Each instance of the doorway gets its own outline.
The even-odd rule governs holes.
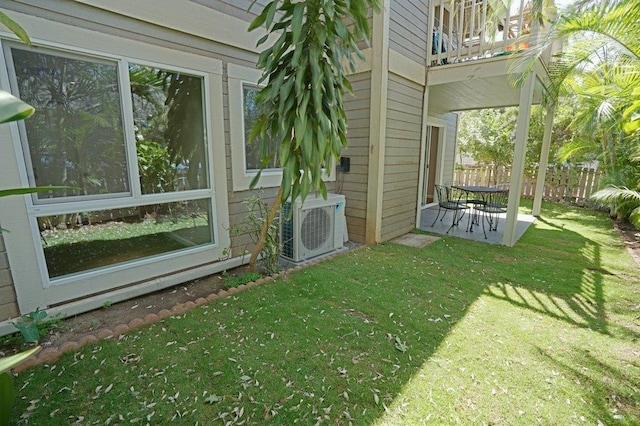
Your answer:
[[[442,131],[440,127],[429,125],[427,128],[423,163],[424,167],[422,171],[423,175],[422,196],[422,208],[434,202],[434,187],[436,182],[438,151],[440,143]]]

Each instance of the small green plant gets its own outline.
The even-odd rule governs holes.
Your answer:
[[[249,235],[253,244],[257,244],[260,237],[261,231],[269,213],[269,207],[263,200],[261,191],[244,200],[243,203],[247,206],[249,213],[239,224],[233,226],[229,229],[231,237],[245,234]],[[276,273],[280,269],[279,264],[279,256],[281,252],[281,248],[279,240],[279,219],[278,217],[269,224],[264,246],[260,252],[261,266],[265,273],[269,275]]]
[[[41,324],[48,315],[46,311],[41,311],[38,306],[34,311],[21,316],[19,322],[11,322],[11,324],[19,330],[25,342],[30,343],[36,343],[40,340],[41,332]]]
[[[236,275],[223,274],[224,283],[227,288],[236,287],[240,285],[250,283],[248,282],[255,281],[263,276],[256,272],[247,272],[247,273]]]
[[[108,300],[104,302],[102,306],[104,308],[102,309],[107,309],[112,306],[113,302],[110,300]]]

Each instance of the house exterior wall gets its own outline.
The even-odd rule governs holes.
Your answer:
[[[263,9],[265,5],[269,3],[269,0],[191,0],[193,2],[218,11],[227,15],[246,21],[247,23],[253,20]]]
[[[29,28],[30,17],[43,18],[50,22],[60,23],[62,32],[65,25],[111,35],[201,56],[221,60],[223,68],[221,89],[223,93],[223,111],[225,166],[225,170],[228,205],[223,206],[217,203],[217,210],[226,209],[225,214],[217,217],[229,217],[220,225],[228,230],[230,225],[240,222],[247,212],[247,208],[243,202],[251,193],[250,191],[233,191],[231,170],[232,166],[229,129],[229,95],[227,82],[228,78],[227,72],[228,64],[233,64],[255,68],[257,53],[253,50],[256,42],[246,42],[240,47],[228,44],[226,40],[207,40],[205,37],[139,19],[135,19],[104,9],[111,4],[105,2],[88,0],[84,1],[42,1],[34,5],[29,2],[15,1],[11,2],[1,1],[0,7],[11,14],[16,21],[23,24],[36,43],[48,40]],[[4,242],[0,236],[0,322],[19,315],[8,258]],[[204,2],[199,2],[200,11],[206,14],[208,9],[231,14],[234,18],[243,37],[246,32],[246,26],[264,6],[257,4],[254,13],[245,13],[237,2]],[[248,235],[240,235],[231,240],[232,256],[239,256],[250,248],[251,240]],[[263,196],[268,203],[274,198],[277,188],[264,188]],[[211,15],[211,21],[199,28],[196,24],[194,32],[207,30],[214,18],[220,18],[220,13]],[[77,40],[77,46],[82,48],[83,40]],[[232,32],[226,35],[230,39],[235,39]],[[329,189],[333,190],[333,184],[329,182]],[[236,40],[229,43],[239,44]],[[256,41],[261,35],[255,35]],[[144,7],[149,5],[145,4],[139,6]]]
[[[374,32],[371,43],[359,43],[369,61],[349,77],[354,94],[345,96],[345,107],[348,120],[348,146],[341,155],[351,159],[351,170],[346,173],[331,171],[332,178],[326,183],[330,192],[340,192],[345,194],[347,226],[350,240],[362,243],[367,242],[368,216],[372,211],[368,206],[371,188],[369,176],[372,169],[372,127],[373,95],[381,91],[372,85],[372,57],[380,46],[389,43],[389,62],[385,64],[385,92],[383,128],[385,134],[380,184],[375,189],[379,194],[382,206],[378,230],[383,241],[411,231],[415,226],[418,191],[419,164],[425,113],[423,106],[426,42],[427,2],[413,0],[403,1],[387,0],[389,7],[384,8],[382,13],[389,13],[388,31]],[[226,205],[216,204],[217,210],[224,209],[225,229],[241,222],[248,212],[244,202],[254,191],[234,188],[234,168],[239,163],[233,148],[237,138],[232,129],[231,104],[239,94],[229,80],[245,79],[235,74],[238,68],[254,69],[257,56],[255,43],[261,34],[247,34],[246,26],[263,8],[269,0],[259,0],[249,13],[250,0],[194,0],[190,1],[142,0],[135,2],[100,0],[43,0],[35,3],[24,0],[10,1],[0,0],[0,8],[9,12],[19,22],[26,17],[42,18],[50,25],[60,25],[60,33],[67,28],[80,28],[97,34],[102,34],[217,60],[222,64],[221,83],[221,111],[224,140],[224,152],[224,179],[226,183]],[[19,314],[17,300],[23,300],[15,293],[5,245],[0,235],[0,336],[2,332],[2,321]],[[438,117],[448,122],[442,175],[453,176],[453,170],[457,117],[453,114]],[[251,237],[246,234],[232,237],[229,243],[232,257],[238,258],[252,247]],[[277,185],[257,185],[263,199],[270,204],[276,195]],[[34,31],[36,43],[49,40],[40,32]],[[75,46],[60,46],[83,48],[84,40],[78,39]],[[373,15],[370,11],[369,22],[373,23]],[[220,259],[210,259],[213,265]],[[34,19],[25,19],[31,25]]]
[[[371,97],[371,72],[364,72],[349,76],[353,89],[353,94],[345,97],[344,104],[348,122],[348,128],[347,133],[348,145],[342,152],[342,157],[350,157],[350,172],[340,174],[337,178],[337,185],[342,186],[342,192],[347,199],[346,210],[347,226],[350,240],[361,243],[365,242],[367,191],[367,175],[369,164],[369,131],[370,121],[369,116]]]
[[[6,249],[2,235],[0,233],[0,321],[10,318],[18,316],[18,307],[15,292],[13,286],[13,281],[9,265]]]
[[[386,148],[384,170],[383,205],[382,229],[381,233],[383,241],[388,240],[411,231],[415,226],[415,214],[417,203],[422,120],[423,92],[423,86],[390,72],[388,88]]]
[[[428,2],[417,0],[391,0],[390,7],[389,38],[389,48],[397,52],[411,60],[420,64],[426,64],[427,36],[432,33],[427,31],[427,26]]]

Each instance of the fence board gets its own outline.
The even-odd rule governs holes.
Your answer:
[[[543,194],[544,199],[550,201],[566,201],[578,204],[584,204],[591,194],[598,190],[600,175],[598,170],[587,168],[568,167],[558,168],[550,167],[547,171]],[[455,182],[467,185],[494,185],[510,182],[511,174],[511,167],[483,166],[467,166],[455,170]],[[537,176],[525,173],[520,196],[527,198],[534,198]]]

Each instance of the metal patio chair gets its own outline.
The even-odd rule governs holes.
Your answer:
[[[487,238],[485,223],[489,224],[489,231],[496,231],[498,226],[499,215],[507,212],[508,198],[509,194],[509,190],[502,190],[500,191],[492,192],[486,194],[486,203],[475,206],[475,210],[482,212],[483,216],[482,222],[485,239]]]
[[[446,234],[450,231],[453,226],[457,226],[460,221],[469,207],[466,203],[462,192],[455,190],[448,186],[435,185],[435,189],[438,201],[438,212],[434,221],[431,226],[432,228],[440,216],[440,212],[444,211],[439,221],[442,221],[446,215],[447,211],[453,211],[453,217],[451,226],[447,229]]]

